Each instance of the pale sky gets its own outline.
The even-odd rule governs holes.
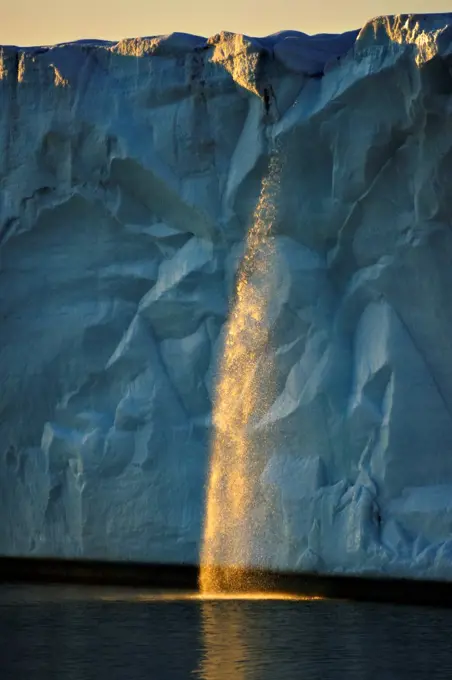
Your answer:
[[[361,27],[366,20],[381,14],[416,13],[452,11],[452,0],[367,0],[325,0],[317,2],[302,0],[221,0],[217,2],[205,0],[71,0],[1,0],[0,44],[33,45],[46,44],[93,37],[115,40],[124,37],[165,34],[179,31],[209,36],[223,30],[259,36],[287,29],[301,30],[307,33],[338,32]]]

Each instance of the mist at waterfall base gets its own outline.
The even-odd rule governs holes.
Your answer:
[[[404,680],[449,679],[452,675],[452,654],[450,644],[452,611],[410,607],[327,601],[303,602],[283,601],[175,599],[167,600],[144,593],[136,595],[103,589],[92,590],[80,588],[5,588],[0,587],[0,635],[2,678],[45,680],[52,678],[82,678],[86,680],[187,680],[192,677],[201,680],[362,680]]]

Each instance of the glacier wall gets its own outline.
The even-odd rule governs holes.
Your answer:
[[[290,31],[260,39],[224,33],[209,39],[181,34],[109,43],[96,40],[37,48],[2,47],[0,60],[0,554],[80,556],[194,563],[198,560],[211,427],[211,406],[217,363],[237,266],[275,139],[283,156],[275,240],[278,294],[272,302],[272,342],[277,396],[266,417],[274,434],[274,446],[265,452],[262,492],[279,498],[274,511],[274,566],[284,569],[386,573],[452,579],[452,177],[452,15],[408,15],[373,19],[358,33],[312,36]]]

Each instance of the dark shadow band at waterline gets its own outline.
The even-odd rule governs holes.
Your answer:
[[[44,558],[0,557],[0,584],[64,584],[125,587],[130,588],[197,592],[200,567],[193,565],[100,561],[96,560]],[[248,591],[252,593],[269,593],[282,593],[309,598],[318,598],[435,606],[452,608],[452,582],[381,577],[377,576],[338,576],[309,573],[279,573],[248,570],[242,574],[246,588],[233,588],[243,596]]]

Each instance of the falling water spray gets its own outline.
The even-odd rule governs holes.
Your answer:
[[[281,169],[279,149],[275,148],[271,156],[268,171],[262,182],[259,199],[247,237],[244,255],[237,275],[235,293],[226,329],[223,355],[220,364],[213,409],[213,434],[201,563],[200,590],[206,594],[247,589],[246,569],[263,567],[265,549],[264,530],[271,508],[262,496],[259,479],[268,454],[268,431],[262,421],[272,401],[274,385],[273,363],[269,346],[270,323],[269,312],[275,288],[275,253],[272,232],[276,217],[276,200],[279,188]]]

